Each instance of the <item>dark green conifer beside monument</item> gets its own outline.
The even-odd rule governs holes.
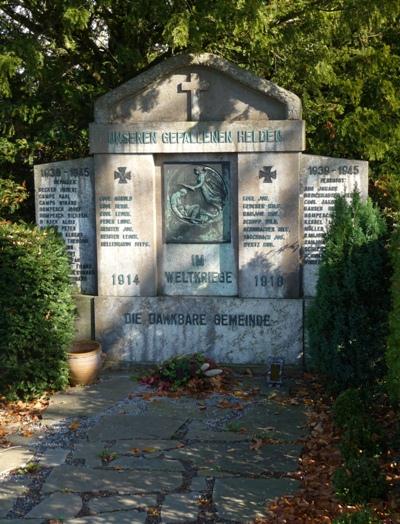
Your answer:
[[[385,375],[385,362],[384,358],[387,330],[389,270],[386,249],[386,224],[378,209],[374,207],[370,201],[363,203],[358,194],[354,192],[351,203],[347,203],[344,197],[338,197],[335,203],[331,226],[325,237],[326,247],[322,257],[317,288],[317,295],[309,312],[308,328],[312,366],[326,377],[331,387],[337,391],[372,383]]]

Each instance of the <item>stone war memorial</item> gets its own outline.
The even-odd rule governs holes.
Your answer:
[[[306,302],[314,296],[323,240],[336,194],[350,196],[354,188],[367,197],[368,163],[364,161],[305,154],[305,129],[299,97],[218,57],[207,55],[178,55],[152,68],[96,100],[93,122],[90,126],[90,157],[35,166],[36,219],[39,226],[55,226],[64,238],[71,257],[72,278],[78,288],[78,337],[97,339],[113,361],[156,362],[175,355],[200,351],[222,363],[265,363],[271,357],[284,358],[286,364],[302,364]]]

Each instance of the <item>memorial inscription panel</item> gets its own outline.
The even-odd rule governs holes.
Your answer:
[[[330,216],[333,208],[336,195],[342,195],[349,199],[355,189],[359,192],[362,199],[366,199],[368,195],[368,162],[357,160],[341,159],[315,155],[302,155],[301,168],[301,174],[303,202],[303,258],[304,262],[303,273],[303,291],[305,296],[314,296],[316,291],[316,285],[318,277],[318,269],[324,245],[324,237],[330,222]]]
[[[153,296],[156,292],[154,203],[154,163],[151,155],[115,155],[111,156],[95,155],[96,181],[97,237],[99,274],[98,281],[99,295],[124,296]]]
[[[299,183],[298,179],[299,165],[299,155],[292,153],[280,154],[241,154],[238,161],[239,175],[239,280],[240,296],[260,298],[299,298]]]
[[[71,261],[71,278],[81,293],[86,294],[95,294],[97,289],[96,278],[96,248],[93,158],[87,158],[38,165],[34,167],[36,222],[40,227],[54,226],[64,238]]]

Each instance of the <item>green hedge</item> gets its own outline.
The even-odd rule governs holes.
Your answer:
[[[320,266],[316,297],[309,311],[308,327],[311,363],[313,368],[324,375],[332,389],[339,391],[379,380],[385,373],[384,357],[387,333],[389,268],[386,246],[386,222],[369,200],[364,204],[356,192],[349,204],[344,197],[336,197],[330,228],[325,237],[325,247]]]
[[[63,241],[53,229],[41,230],[21,224],[13,224],[0,220],[0,394],[10,398],[25,398],[35,396],[48,389],[60,389],[67,385],[68,373],[66,362],[66,349],[72,341],[74,325],[74,308],[72,296],[72,289],[69,278],[70,270],[68,259]]]
[[[387,349],[386,353],[387,375],[387,386],[389,394],[393,402],[400,403],[400,229],[397,225],[392,234],[390,252],[393,270],[391,289],[392,306],[389,318],[389,332]]]

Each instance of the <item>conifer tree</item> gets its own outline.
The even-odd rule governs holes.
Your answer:
[[[336,197],[331,224],[325,238],[326,245],[320,266],[316,297],[309,311],[308,325],[311,359],[313,367],[327,378],[333,388],[338,390],[372,383],[384,375],[385,370],[384,359],[389,301],[388,292],[388,273],[387,254],[385,249],[386,233],[386,224],[380,213],[369,200],[363,204],[358,193],[354,193],[349,204],[344,197]]]

